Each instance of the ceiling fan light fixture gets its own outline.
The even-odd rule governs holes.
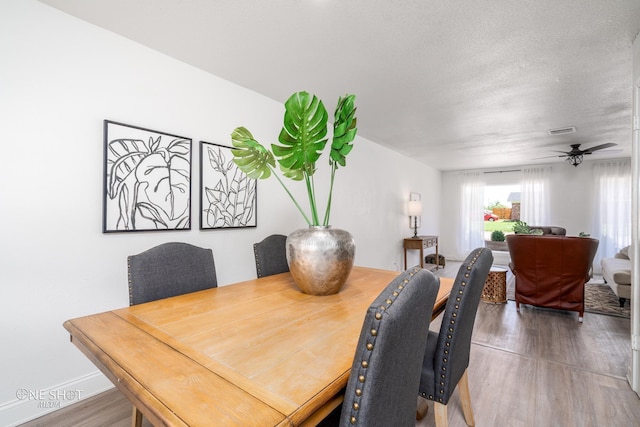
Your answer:
[[[554,129],[551,129],[547,131],[549,135],[560,135],[564,134],[575,133],[576,132],[576,128],[575,126],[572,126],[568,127]]]
[[[583,155],[581,154],[578,155],[571,155],[567,156],[565,160],[570,164],[576,167],[583,162]]]

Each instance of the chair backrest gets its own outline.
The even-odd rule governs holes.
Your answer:
[[[511,267],[516,279],[515,292],[516,300],[522,303],[567,310],[582,311],[584,306],[584,285],[590,278],[590,274],[594,257],[598,247],[598,240],[585,237],[510,235],[506,239],[510,254],[511,262]]]
[[[511,258],[512,267],[517,278],[521,281],[535,283],[535,287],[545,292],[558,287],[560,283],[567,285],[571,283],[583,284],[589,280],[589,275],[593,260],[598,247],[598,239],[583,237],[510,235],[506,238]]]
[[[433,356],[431,360],[425,360],[423,371],[423,380],[420,386],[422,395],[430,399],[446,405],[461,376],[468,367],[472,332],[481,295],[487,276],[493,262],[492,252],[486,248],[477,248],[471,252],[460,267],[454,282],[444,313],[434,353],[427,352],[425,359]],[[433,381],[424,381],[425,370],[432,372],[428,375]],[[436,335],[430,332],[430,339]]]
[[[415,267],[402,273],[390,283],[371,305],[367,311],[357,346],[343,404],[340,422],[341,426],[361,425],[366,426],[415,426],[416,404],[421,368],[433,306],[439,289],[439,280],[429,271]]]
[[[286,257],[286,242],[287,236],[278,234],[273,234],[265,238],[260,242],[253,244],[257,276],[257,278],[290,271]]]
[[[155,247],[136,255],[129,256],[127,260],[128,264],[129,295],[130,305],[134,305],[165,298],[210,288],[217,287],[217,278],[212,250],[202,248],[185,243],[175,242],[168,242]]]

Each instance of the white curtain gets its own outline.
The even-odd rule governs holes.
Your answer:
[[[484,199],[484,176],[482,172],[462,172],[458,175],[460,195],[459,193],[460,213],[457,229],[457,253],[458,259],[464,259],[473,249],[484,246],[484,225],[483,221]]]
[[[550,226],[550,208],[550,177],[551,167],[532,167],[530,168],[524,168],[522,173],[520,219],[530,225],[545,226]]]
[[[592,237],[599,239],[599,247],[594,262],[594,266],[598,271],[601,258],[614,256],[617,251],[631,243],[631,165],[630,160],[620,160],[594,163],[594,203],[594,220]]]

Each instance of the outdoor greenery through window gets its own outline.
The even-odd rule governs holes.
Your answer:
[[[500,234],[494,232],[499,231],[505,235],[513,233],[514,222],[520,219],[520,184],[514,184],[512,185],[489,185],[485,186],[484,223],[485,240],[496,240]]]

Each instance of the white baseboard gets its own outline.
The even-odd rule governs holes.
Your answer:
[[[16,390],[16,399],[7,403],[0,405],[0,426],[13,427],[63,408],[115,387],[101,372],[97,371],[74,380],[57,385],[48,389],[38,390],[30,390],[24,389]]]

